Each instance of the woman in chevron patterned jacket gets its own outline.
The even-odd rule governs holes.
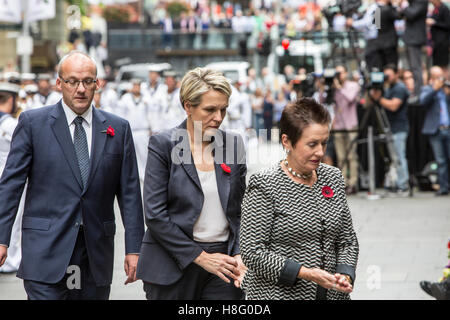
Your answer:
[[[359,248],[346,198],[344,178],[338,168],[321,163],[329,136],[330,116],[325,108],[312,99],[304,98],[284,108],[280,122],[281,141],[287,153],[286,159],[275,165],[252,176],[244,196],[242,207],[240,242],[242,259],[248,270],[240,287],[246,292],[247,299],[316,299],[320,300],[349,299],[352,293]]]

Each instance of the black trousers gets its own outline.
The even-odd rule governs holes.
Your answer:
[[[398,64],[398,56],[397,47],[391,47],[389,48],[381,49],[377,49],[370,52],[365,55],[366,62],[369,72],[371,72],[373,68],[377,68],[381,72],[383,72],[383,67],[389,64],[393,64],[397,66]]]
[[[415,83],[415,89],[414,93],[418,96],[420,95],[420,91],[422,86],[423,86],[422,71],[422,61],[421,57],[422,53],[422,46],[412,46],[412,45],[406,47],[407,51],[407,56],[410,70],[412,71]]]
[[[144,289],[147,300],[241,300],[245,297],[242,290],[234,286],[233,280],[229,283],[227,283],[215,275],[208,272],[193,262],[184,271],[183,275],[176,283],[169,285],[157,285],[144,282]],[[228,243],[198,243],[208,253],[222,253],[226,254]]]
[[[97,287],[89,267],[89,262],[84,237],[83,227],[80,227],[73,253],[69,265],[79,267],[80,283],[79,289],[76,288],[78,284],[75,280],[76,271],[68,273],[60,281],[55,284],[46,283],[28,280],[24,280],[24,286],[29,300],[108,300],[110,293],[110,285],[107,286]]]

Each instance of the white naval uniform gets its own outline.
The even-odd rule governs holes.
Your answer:
[[[62,93],[57,91],[52,91],[49,95],[46,100],[46,105],[54,105],[58,103],[62,98]]]
[[[152,128],[154,133],[164,130],[170,129],[177,126],[186,119],[186,113],[181,104],[179,96],[180,89],[178,88],[171,93],[168,92],[167,87],[165,87],[165,90],[161,92],[161,96],[157,96],[158,105],[152,105]]]
[[[135,98],[131,93],[127,93],[122,96],[119,103],[121,110],[124,110],[118,115],[127,119],[130,125],[132,132],[137,160],[139,175],[142,184],[145,176],[145,169],[148,152],[148,146],[151,128],[149,106],[141,94],[140,98]]]
[[[229,105],[227,109],[227,114],[222,125],[223,130],[228,130],[240,134],[243,139],[245,146],[247,145],[246,129],[251,127],[251,121],[252,111],[251,107],[250,98],[248,94],[244,92],[240,92],[234,87],[232,87],[232,93],[229,100]]]
[[[118,105],[119,97],[116,91],[112,88],[113,86],[112,84],[108,83],[101,93],[100,104],[102,109],[117,115],[124,110],[118,110]]]
[[[0,267],[0,272],[14,272],[18,270],[21,259],[21,228],[25,194],[26,186],[25,186],[19,206],[17,215],[12,230],[10,244],[8,248],[8,256],[3,266]],[[0,115],[0,177],[6,164],[7,157],[9,153],[12,137],[14,130],[17,125],[18,121],[9,115]]]
[[[39,92],[34,95],[33,100],[31,105],[29,105],[29,109],[34,109],[49,105],[47,101],[50,96],[50,93],[48,96],[44,96],[39,93]]]

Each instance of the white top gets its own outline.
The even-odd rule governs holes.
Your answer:
[[[203,171],[197,170],[204,196],[204,200],[202,210],[198,219],[194,225],[193,232],[194,240],[200,242],[223,242],[228,241],[229,235],[229,225],[220,201],[216,179],[215,170],[209,171]]]
[[[84,120],[82,124],[85,131],[88,145],[89,156],[91,155],[92,133],[92,107],[93,106],[89,107],[85,113],[80,116],[84,119]],[[61,100],[68,124],[72,140],[73,142],[74,136],[75,125],[74,121],[75,119],[78,115],[65,104],[64,100]]]

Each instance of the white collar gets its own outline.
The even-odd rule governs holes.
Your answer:
[[[69,127],[73,122],[74,120],[78,115],[65,103],[63,99],[61,101],[66,117]],[[80,116],[85,120],[89,127],[91,126],[92,120],[92,106],[87,109],[85,113]]]

